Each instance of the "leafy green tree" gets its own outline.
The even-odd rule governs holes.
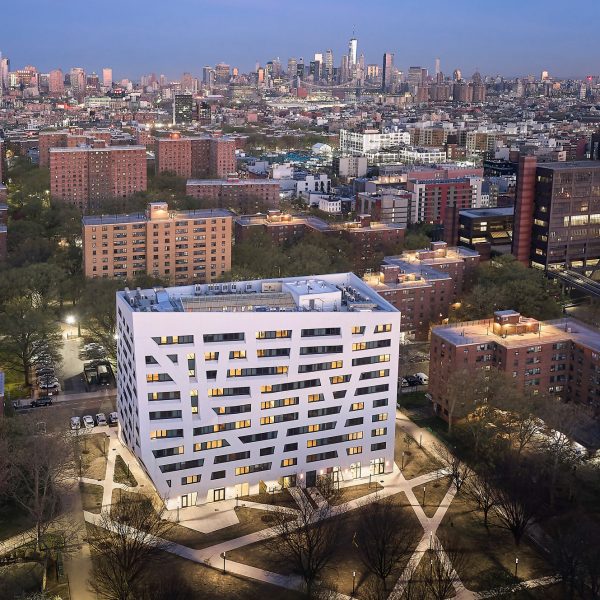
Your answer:
[[[20,297],[11,299],[0,307],[0,354],[3,364],[13,371],[22,374],[25,385],[30,385],[30,371],[36,359],[42,351],[48,350],[58,356],[58,351],[62,342],[61,334],[55,318],[47,308],[35,306],[31,297]]]
[[[404,248],[408,250],[412,250],[423,249],[429,247],[431,240],[426,234],[417,232],[407,232],[404,241]]]
[[[462,298],[458,308],[451,310],[450,320],[455,321],[471,320],[491,317],[494,311],[513,309],[526,316],[537,318],[543,320],[561,317],[562,311],[559,301],[560,293],[554,284],[547,279],[540,271],[525,267],[510,255],[506,255],[478,267],[476,278],[476,282],[471,291]]]

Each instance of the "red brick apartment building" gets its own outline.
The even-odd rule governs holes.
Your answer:
[[[579,403],[588,407],[596,416],[600,415],[600,331],[571,318],[544,322],[524,317],[513,311],[497,311],[492,319],[461,323],[437,327],[432,330],[430,353],[429,390],[434,407],[440,416],[448,420],[447,381],[452,373],[462,369],[497,368],[536,393],[553,395],[566,401]]]
[[[237,172],[237,167],[235,151],[237,146],[234,138],[205,136],[199,137],[181,137],[177,132],[168,137],[157,138],[155,143],[156,173],[172,172],[183,178],[214,178],[223,179]]]
[[[147,274],[168,278],[174,284],[209,283],[231,269],[232,225],[232,213],[224,210],[198,210],[175,212],[169,210],[166,202],[149,203],[146,213],[127,215],[86,216],[82,221],[84,275],[90,278],[131,278],[141,274]]]
[[[88,209],[101,206],[103,200],[114,198],[127,198],[135,193],[147,190],[146,149],[141,146],[115,146],[113,147],[97,147],[53,148],[49,149],[50,161],[50,176],[51,196],[53,200],[74,205],[85,213]]]
[[[277,180],[257,179],[245,179],[231,178],[229,179],[191,179],[186,182],[186,195],[206,201],[221,208],[233,208],[244,213],[276,208],[280,205],[280,184]]]
[[[328,236],[337,236],[349,242],[353,249],[353,271],[358,274],[362,274],[370,265],[376,253],[381,252],[385,247],[390,248],[399,244],[404,240],[405,228],[398,225],[372,222],[370,215],[360,215],[357,221],[335,224],[329,223],[316,217],[301,217],[283,214],[279,211],[269,211],[269,214],[247,215],[235,217],[234,224],[236,241],[243,241],[253,232],[259,230],[265,232],[276,245],[290,244],[300,239],[310,232]]]
[[[450,305],[458,300],[464,289],[472,283],[475,270],[479,263],[480,256],[478,252],[462,247],[448,247],[445,242],[431,242],[431,249],[405,252],[398,256],[385,258],[380,272],[366,275],[364,279],[371,287],[401,312],[401,331],[405,337],[418,340],[428,340],[431,324],[438,324],[448,317]]]
[[[74,127],[64,130],[55,130],[41,131],[38,136],[39,162],[40,167],[50,167],[50,148],[69,148],[84,145],[93,145],[95,140],[99,140],[108,146],[117,141],[118,138],[113,139],[113,132],[108,129],[93,129],[87,130],[78,127]]]

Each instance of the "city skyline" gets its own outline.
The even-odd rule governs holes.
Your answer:
[[[537,0],[524,4],[509,0],[502,5],[481,7],[472,0],[459,0],[450,7],[440,0],[434,0],[424,7],[413,0],[398,3],[382,0],[370,5],[370,11],[386,18],[363,19],[353,9],[362,6],[355,0],[343,3],[331,2],[323,7],[312,0],[304,2],[302,11],[290,4],[282,6],[272,0],[263,0],[252,5],[239,0],[207,1],[200,6],[190,0],[179,0],[178,11],[158,10],[158,2],[145,3],[143,7],[156,6],[156,10],[140,10],[142,4],[136,0],[123,4],[108,0],[101,14],[86,5],[70,5],[68,14],[56,14],[56,4],[41,0],[34,0],[26,6],[13,4],[3,12],[7,23],[12,24],[3,34],[1,52],[11,60],[14,69],[31,63],[44,72],[78,66],[100,73],[103,66],[112,66],[116,80],[123,78],[137,79],[146,72],[164,73],[170,78],[178,78],[183,71],[200,75],[202,67],[223,61],[245,72],[252,71],[256,62],[263,64],[278,57],[285,66],[289,57],[303,57],[307,64],[314,54],[332,48],[336,66],[348,49],[348,41],[354,33],[358,41],[358,56],[364,53],[366,63],[380,65],[384,51],[395,53],[395,66],[405,71],[412,65],[421,65],[433,73],[436,58],[441,58],[441,70],[448,75],[458,67],[467,78],[476,70],[488,75],[523,76],[545,70],[560,78],[577,78],[597,74],[593,48],[595,16],[600,16],[600,6],[585,7],[589,18],[582,22],[566,5],[553,1],[543,3]],[[72,43],[48,46],[47,41],[49,23],[53,35]],[[311,28],[302,27],[302,15],[311,19]],[[539,23],[540,8],[544,10],[547,22]],[[39,17],[33,22],[28,18],[33,10]],[[29,36],[27,46],[22,46],[23,36]],[[468,35],[459,34],[461,27],[466,28]],[[206,27],[207,22],[216,23],[217,27]],[[331,23],[335,23],[335,33],[331,34]],[[105,44],[110,31],[111,45]],[[189,28],[196,21],[199,28]],[[132,22],[137,33],[132,36]]]

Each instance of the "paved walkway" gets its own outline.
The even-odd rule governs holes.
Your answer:
[[[413,490],[447,475],[444,471],[439,470],[407,480],[396,465],[392,474],[378,476],[383,482],[384,488],[338,506],[340,513],[352,511],[369,502],[401,493],[405,494],[423,530],[423,534],[404,571],[390,595],[390,600],[399,600],[418,565],[435,540],[438,547],[437,531],[456,494],[456,488],[451,485],[433,516],[427,517]],[[271,527],[201,549],[195,549],[176,543],[169,543],[168,551],[188,560],[220,570],[224,568],[227,572],[292,590],[302,589],[302,582],[299,577],[283,575],[227,559],[227,553],[276,536],[279,531]],[[219,503],[218,511],[213,503],[179,510],[179,523],[189,528],[207,533],[239,522],[235,510],[235,499]],[[127,464],[139,484],[137,489],[147,487],[152,489],[152,484],[136,459],[118,439],[116,432],[114,429],[106,431],[110,437],[106,475],[103,481],[89,480],[104,487],[103,506],[111,503],[112,490],[128,487],[113,481],[116,456],[120,454]],[[397,411],[397,426],[408,433],[427,450],[431,451],[438,440],[432,433],[410,421],[401,411]],[[506,593],[506,589],[490,590],[479,594],[465,588],[458,576],[454,571],[456,600],[482,600]],[[516,589],[548,585],[555,582],[556,578],[542,578],[519,584]],[[282,510],[274,505],[244,501],[243,506],[264,510]],[[318,505],[326,504],[326,499],[314,488],[309,488],[309,493]],[[100,516],[89,512],[83,512],[85,522],[100,525]],[[442,547],[439,551],[442,560],[452,569],[448,556]],[[298,502],[297,495],[304,493],[296,488],[289,488],[290,495]],[[167,518],[174,519],[177,511],[168,511]],[[339,600],[349,598],[341,594],[336,594]],[[298,512],[292,508],[285,508],[291,514]]]

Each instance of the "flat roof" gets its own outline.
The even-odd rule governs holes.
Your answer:
[[[53,153],[71,152],[107,151],[111,152],[116,151],[131,151],[135,150],[140,151],[146,151],[146,147],[141,145],[119,146],[93,147],[89,145],[72,147],[62,148],[50,148],[48,152]]]
[[[146,221],[151,222],[182,219],[233,217],[233,213],[224,209],[196,209],[198,210],[180,211],[175,212],[169,211],[166,218],[156,218],[151,219],[143,212],[128,214],[106,215],[95,215],[83,216],[82,221],[83,225],[97,225],[133,223]]]
[[[124,299],[132,312],[323,312],[398,312],[396,308],[389,303],[352,272],[304,277],[295,277],[223,283],[201,284],[177,287],[129,290],[120,291],[117,295]]]
[[[587,168],[596,169],[600,169],[600,161],[588,160],[581,160],[577,161],[538,163],[537,166],[539,168],[543,168],[553,170],[567,170]]]
[[[496,207],[494,208],[481,208],[460,210],[458,214],[466,216],[470,218],[502,216],[514,216],[514,207]]]
[[[530,332],[508,335],[504,337],[493,333],[494,319],[489,319],[434,327],[435,334],[456,346],[463,346],[493,342],[508,348],[514,348],[535,345],[541,342],[548,343],[570,340],[577,342],[595,351],[600,351],[600,331],[568,316],[568,318],[539,322],[540,327],[539,332]],[[513,311],[503,311],[513,315]]]
[[[186,185],[200,186],[223,185],[221,186],[230,185],[234,186],[241,185],[254,185],[258,184],[263,185],[280,186],[279,182],[276,180],[261,179],[257,178],[255,179],[241,179],[237,180],[217,179],[187,179]]]

